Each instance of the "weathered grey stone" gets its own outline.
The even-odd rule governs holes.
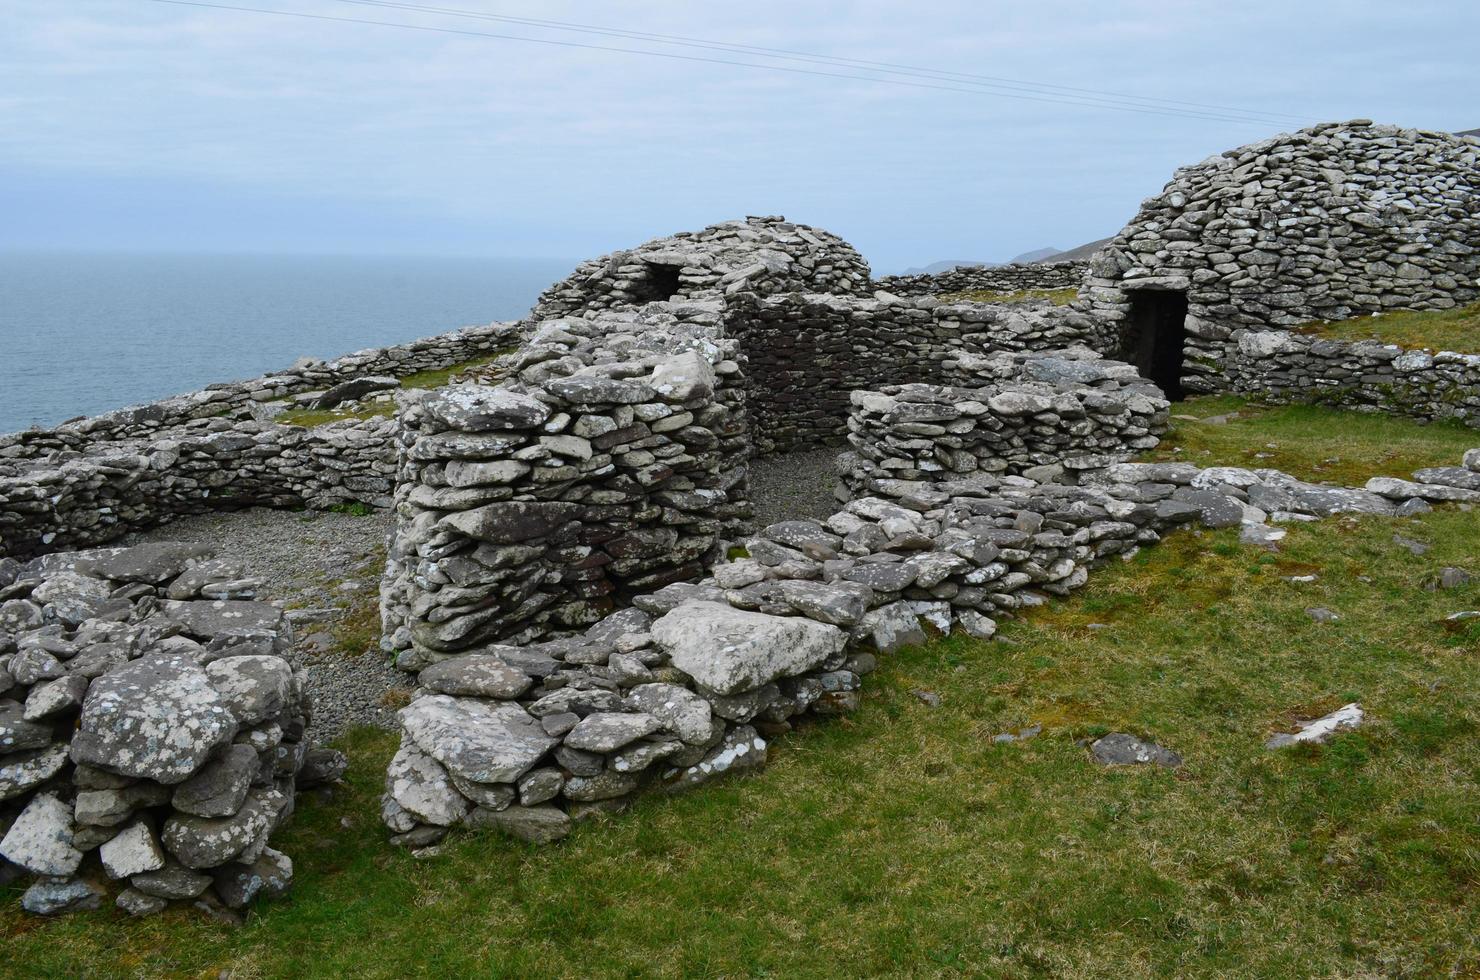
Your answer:
[[[549,418],[550,408],[536,398],[501,388],[478,385],[455,385],[440,389],[422,401],[421,406],[426,413],[449,428],[470,432],[494,431],[537,427]]]
[[[670,790],[677,791],[690,788],[722,774],[744,772],[762,768],[766,760],[766,742],[749,725],[740,725],[729,730],[722,741],[697,764],[664,776],[664,783]]]
[[[99,854],[104,869],[111,879],[128,878],[141,873],[157,871],[165,867],[165,857],[148,824],[140,818],[132,822],[116,835],[100,847]]]
[[[446,770],[435,759],[409,740],[403,741],[387,770],[386,792],[399,806],[423,822],[444,827],[457,825],[464,817],[471,806],[454,785]]]
[[[564,778],[558,769],[545,767],[532,770],[520,779],[518,785],[519,801],[522,806],[529,807],[552,800],[559,795],[564,785]]]
[[[68,749],[65,744],[60,743],[41,748],[0,756],[0,801],[12,799],[28,792],[56,776],[64,769],[68,760]]]
[[[21,905],[24,910],[36,915],[51,916],[75,911],[94,910],[100,907],[102,894],[93,884],[81,879],[64,879],[43,879],[32,884],[22,896]]]
[[[274,656],[248,655],[227,657],[207,664],[205,668],[210,684],[220,693],[233,717],[240,726],[250,726],[279,715],[287,705],[293,690],[292,668],[282,658]]]
[[[521,706],[506,702],[491,703],[442,695],[430,695],[419,698],[399,713],[403,728],[420,748],[458,776],[477,783],[512,783],[537,763],[558,741],[545,733],[533,716]]]
[[[139,918],[159,913],[168,907],[168,901],[162,898],[147,894],[137,889],[129,887],[120,892],[114,902],[117,907],[132,917]]]
[[[202,817],[227,817],[237,812],[245,800],[253,780],[260,768],[258,753],[248,745],[234,743],[222,750],[219,755],[207,761],[197,772],[174,789],[171,801],[176,810]]]
[[[144,894],[168,900],[184,900],[196,897],[212,883],[210,877],[187,868],[167,855],[165,866],[159,870],[141,873],[130,877],[130,885]]]
[[[536,844],[552,843],[568,835],[571,827],[570,817],[562,810],[550,804],[533,806],[513,806],[497,812],[479,808],[469,814],[466,822],[469,827],[489,828],[526,842]]]
[[[755,688],[779,677],[795,675],[811,669],[843,650],[847,636],[835,627],[803,619],[778,617],[742,611],[714,602],[696,602],[681,606],[656,621],[651,629],[655,640],[675,665],[705,687],[724,696]]]
[[[52,739],[52,726],[25,719],[25,710],[23,705],[11,699],[0,699],[0,753],[9,753],[48,747]]]
[[[189,777],[216,748],[231,741],[237,726],[227,701],[210,684],[206,671],[182,657],[158,656],[137,660],[92,682],[71,747],[71,759],[128,775],[174,785]]]
[[[166,600],[161,607],[161,614],[167,621],[179,625],[186,634],[197,638],[208,639],[222,634],[245,631],[279,631],[283,629],[284,617],[282,611],[269,603],[237,600],[193,601]]]
[[[258,858],[248,863],[231,863],[216,869],[213,873],[215,891],[224,905],[232,909],[243,909],[260,894],[266,897],[278,897],[287,892],[292,884],[293,863],[285,853],[266,847]]]
[[[38,794],[27,804],[0,842],[0,856],[38,875],[61,877],[69,876],[77,870],[83,856],[73,845],[72,807],[52,794]]]
[[[189,568],[212,556],[213,550],[203,545],[180,542],[150,542],[123,549],[108,556],[80,561],[77,568],[87,574],[120,582],[140,582],[152,585],[160,585],[176,577]]]
[[[1165,767],[1176,767],[1182,765],[1182,759],[1178,754],[1153,743],[1125,733],[1112,733],[1098,739],[1090,745],[1090,752],[1093,760],[1102,765],[1132,765],[1153,764]]]
[[[27,697],[24,709],[24,716],[26,721],[38,721],[78,709],[81,705],[88,687],[88,678],[73,674],[41,683],[32,688]]]
[[[628,700],[633,707],[657,719],[664,729],[672,732],[688,745],[710,745],[717,736],[722,724],[714,719],[709,702],[698,694],[679,685],[664,683],[654,683],[636,686],[628,693]]]
[[[589,715],[578,723],[565,737],[564,743],[568,748],[605,754],[613,751],[655,731],[661,726],[659,719],[646,713],[630,713],[600,712]]]
[[[442,661],[421,671],[418,680],[422,687],[428,690],[449,695],[509,699],[517,698],[531,688],[532,678],[520,670],[510,666],[497,655],[469,654]]]
[[[320,747],[311,749],[305,753],[302,765],[295,777],[295,784],[298,789],[309,789],[336,782],[343,777],[348,768],[348,760],[344,753],[339,751]]]
[[[273,789],[257,789],[252,791],[239,812],[229,817],[208,818],[176,813],[166,820],[161,835],[165,848],[187,868],[199,869],[216,867],[263,844],[287,798]]]

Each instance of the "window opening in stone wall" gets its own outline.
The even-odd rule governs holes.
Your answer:
[[[644,303],[670,300],[680,293],[680,279],[681,267],[676,265],[653,263],[646,263],[646,274],[642,280],[633,283],[631,289],[635,302]]]
[[[1122,337],[1119,359],[1135,365],[1141,374],[1159,386],[1170,400],[1177,401],[1184,397],[1182,382],[1188,304],[1186,294],[1180,291],[1160,290],[1128,291],[1131,308]]]

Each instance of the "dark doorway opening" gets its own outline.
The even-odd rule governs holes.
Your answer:
[[[631,290],[637,302],[642,303],[670,300],[680,292],[680,280],[681,266],[653,263],[645,263],[646,273],[642,279],[633,283]]]
[[[1177,401],[1184,397],[1182,379],[1188,305],[1186,293],[1163,290],[1128,291],[1131,307],[1122,338],[1121,359],[1135,365],[1142,376],[1156,383],[1170,400]]]

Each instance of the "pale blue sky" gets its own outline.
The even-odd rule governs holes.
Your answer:
[[[984,92],[940,91],[509,41],[129,0],[0,0],[0,247],[584,257],[661,234],[749,213],[776,213],[833,230],[855,243],[881,272],[949,257],[997,260],[1044,244],[1064,248],[1113,233],[1177,166],[1300,124],[1181,118],[1003,98]],[[1480,5],[1464,0],[1402,2],[1065,0],[885,3],[524,2],[419,0],[425,5],[551,19],[1290,114],[1308,122],[1361,116],[1432,129],[1480,127],[1475,39],[1480,33]],[[701,51],[321,0],[234,0],[243,6],[686,53]]]

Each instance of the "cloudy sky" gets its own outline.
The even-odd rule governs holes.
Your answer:
[[[601,3],[423,0],[390,8],[353,0],[208,0],[328,19],[146,0],[0,0],[0,247],[579,257],[742,214],[777,213],[836,231],[856,244],[881,272],[950,257],[998,260],[1044,245],[1066,248],[1113,233],[1177,165],[1308,122],[1364,116],[1433,130],[1480,127],[1474,38],[1480,35],[1480,5],[1460,0],[1245,0],[1241,1],[1103,0],[704,3],[676,0]],[[798,52],[855,62],[798,60],[446,14],[445,10],[522,17]],[[868,72],[857,60],[958,75]],[[1077,104],[1089,99],[1163,108],[1168,114]],[[668,58],[568,44],[663,52]]]

